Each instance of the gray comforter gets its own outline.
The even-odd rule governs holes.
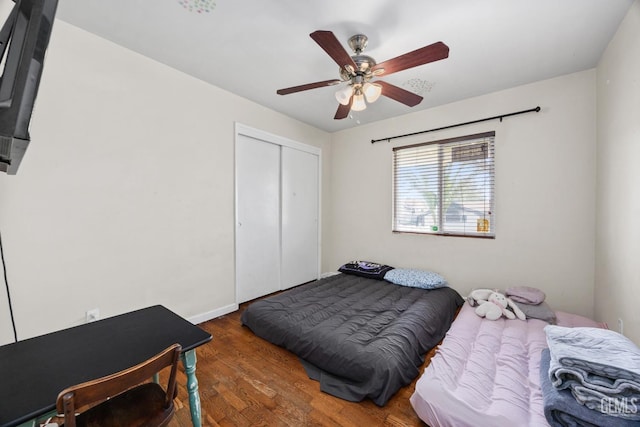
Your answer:
[[[555,427],[629,427],[638,426],[637,422],[630,420],[625,420],[617,417],[613,417],[609,415],[587,407],[579,403],[568,389],[558,389],[553,385],[549,376],[550,362],[551,359],[549,349],[544,349],[540,361],[540,381],[544,404],[544,410],[545,416],[550,426]]]
[[[434,290],[426,290],[395,285],[388,282],[349,275],[338,274],[253,303],[242,314],[242,323],[247,326],[257,335],[275,344],[286,348],[300,357],[310,377],[319,380],[322,391],[352,401],[359,401],[368,397],[381,407],[401,387],[410,383],[418,374],[426,352],[442,340],[463,300],[457,292],[447,287]]]
[[[640,350],[632,341],[613,331],[596,328],[566,328],[558,326],[548,325],[545,330],[550,351],[550,366],[548,374],[554,387],[561,389],[569,389],[577,401],[589,408],[601,411],[605,410],[608,414],[617,417],[640,421],[640,412],[637,405],[640,404]]]

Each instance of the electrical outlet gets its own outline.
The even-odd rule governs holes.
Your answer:
[[[618,330],[620,334],[623,334],[623,320],[620,318],[618,318]]]
[[[100,316],[100,312],[99,308],[93,308],[95,309],[87,310],[86,313],[86,323],[94,322],[95,321],[99,320]]]

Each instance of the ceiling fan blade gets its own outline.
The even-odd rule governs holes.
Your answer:
[[[383,62],[376,65],[371,69],[374,71],[384,69],[381,75],[386,75],[432,62],[447,58],[449,55],[449,47],[441,42],[436,42],[436,43],[426,46],[405,54]]]
[[[334,117],[334,119],[339,120],[348,117],[351,107],[353,101],[353,97],[352,97],[347,105],[339,104],[338,108]]]
[[[411,107],[418,105],[422,101],[423,97],[413,93],[394,85],[379,80],[374,83],[382,85],[382,95],[388,97],[404,104]]]
[[[331,31],[318,30],[310,34],[310,37],[327,52],[327,53],[338,65],[342,69],[349,64],[354,69],[358,69],[354,61]]]
[[[335,85],[341,83],[341,80],[334,79],[332,80],[323,81],[301,85],[282,89],[277,90],[277,94],[281,95],[285,95],[289,94],[308,90],[323,87]]]

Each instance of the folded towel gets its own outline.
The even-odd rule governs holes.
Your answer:
[[[520,303],[536,305],[541,303],[545,300],[546,296],[544,292],[539,289],[531,287],[521,286],[511,287],[506,290],[506,296],[510,298],[514,301]]]
[[[553,386],[561,390],[569,389],[577,401],[591,409],[607,413],[615,417],[640,421],[640,349],[632,342],[616,332],[604,329],[580,327],[571,328],[549,325],[544,327],[550,352],[550,367],[548,373]],[[610,405],[619,407],[615,410],[610,410]]]
[[[546,302],[534,305],[519,302],[518,306],[525,315],[527,319],[532,318],[542,320],[550,324],[555,325],[557,322],[557,318],[556,314]]]
[[[541,387],[543,398],[543,405],[545,418],[552,427],[565,426],[606,427],[630,427],[639,425],[634,421],[621,419],[586,407],[577,402],[569,390],[560,390],[554,387],[548,374],[550,363],[550,356],[549,349],[544,349],[541,356],[540,375]],[[613,409],[612,407],[606,406],[606,408]]]

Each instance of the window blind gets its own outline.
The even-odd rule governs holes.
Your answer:
[[[393,148],[393,231],[480,237],[495,237],[494,191],[495,187],[495,131],[438,141]]]

